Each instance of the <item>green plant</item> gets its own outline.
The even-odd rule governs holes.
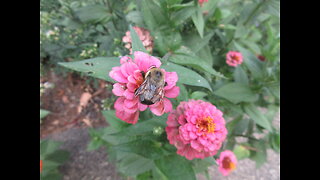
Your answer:
[[[49,180],[47,179],[54,180],[58,180],[62,179],[62,175],[60,173],[58,169],[62,164],[64,164],[69,157],[69,152],[59,149],[62,143],[60,142],[49,140],[40,140],[40,179],[45,180]]]
[[[138,0],[135,2],[124,1],[118,4],[114,1],[107,1],[107,7],[114,7],[112,12],[105,12],[103,18],[95,21],[108,21],[106,28],[111,37],[118,39],[117,41],[102,40],[113,47],[122,48],[119,55],[125,55],[128,51],[124,49],[118,41],[129,29],[132,39],[132,52],[138,51],[147,52],[135,31],[129,25],[131,24],[148,29],[154,38],[152,56],[159,57],[162,63],[161,67],[169,72],[176,72],[179,78],[176,85],[180,88],[179,96],[170,100],[174,109],[182,102],[191,99],[199,99],[212,103],[223,112],[223,116],[226,120],[228,135],[221,148],[217,154],[203,159],[188,160],[176,154],[177,149],[168,142],[165,131],[167,118],[167,114],[156,116],[147,110],[140,113],[138,123],[134,125],[129,125],[117,117],[114,110],[104,110],[103,113],[111,126],[97,130],[91,129],[90,134],[92,139],[88,147],[90,151],[102,146],[106,146],[111,159],[115,161],[119,172],[137,179],[195,179],[195,174],[200,173],[208,174],[207,167],[215,164],[215,160],[221,151],[227,149],[234,151],[239,159],[248,158],[255,160],[258,167],[266,161],[266,149],[270,148],[278,152],[280,147],[280,133],[278,128],[272,125],[272,121],[279,110],[280,98],[279,92],[280,74],[280,65],[279,46],[280,42],[279,27],[279,1],[275,0],[222,1],[216,0],[210,0],[202,6],[198,5],[197,1],[177,0]],[[111,57],[113,49],[109,47],[109,53],[92,56],[85,60],[69,62],[59,62],[61,66],[80,72],[91,77],[102,79],[112,83],[116,81],[107,75],[113,67],[120,66],[119,57]],[[236,67],[229,66],[226,62],[226,54],[231,51],[236,51],[242,54],[244,60]],[[244,137],[246,142],[240,143],[236,141],[236,137]],[[112,28],[120,26],[121,30],[114,32]],[[253,134],[261,134],[262,138],[256,138]],[[266,114],[260,109],[267,109]],[[134,58],[134,54],[127,57]],[[119,8],[125,11],[118,12]],[[111,14],[110,18],[106,17]]]

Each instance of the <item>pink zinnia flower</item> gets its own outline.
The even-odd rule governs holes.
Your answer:
[[[226,63],[230,66],[236,67],[237,66],[241,64],[242,64],[243,60],[242,54],[239,52],[233,51],[229,51],[226,56]]]
[[[119,96],[114,105],[116,112],[116,116],[120,119],[128,123],[135,124],[138,120],[139,116],[139,112],[145,110],[149,107],[152,113],[159,116],[172,110],[172,106],[171,102],[166,98],[176,98],[179,94],[180,90],[176,83],[178,80],[178,76],[176,72],[167,72],[163,69],[161,69],[165,75],[165,81],[167,84],[164,88],[164,96],[167,97],[162,99],[156,103],[148,106],[141,103],[140,104],[139,97],[135,97],[134,93],[137,88],[143,83],[144,79],[142,72],[146,73],[151,66],[156,66],[154,67],[160,68],[161,64],[160,60],[143,52],[135,51],[133,60],[129,57],[125,56],[120,59],[121,67],[113,67],[109,74],[110,77],[117,81],[113,86],[112,92],[117,96]]]
[[[143,45],[149,53],[152,53],[153,45],[153,40],[152,36],[151,36],[149,31],[141,27],[136,27],[136,26],[132,28],[136,31],[136,32],[143,44]],[[130,54],[132,54],[132,41],[130,33],[130,31],[127,31],[125,36],[124,36],[122,40],[125,44],[126,42],[125,47],[130,50]]]
[[[208,2],[208,0],[198,0],[198,2],[200,5],[201,6],[202,6],[204,2]]]
[[[227,135],[227,130],[225,126],[225,121],[223,117],[223,113],[213,105],[207,102],[200,100],[191,100],[187,102],[181,102],[178,107],[169,114],[167,124],[166,130],[168,139],[170,144],[174,145],[177,149],[177,154],[184,156],[188,159],[191,160],[195,158],[204,158],[215,155],[220,148]]]
[[[219,166],[219,171],[225,176],[226,176],[232,171],[236,168],[237,164],[237,160],[235,154],[233,152],[229,150],[224,150],[226,151],[221,152],[219,159],[217,159],[217,163]]]

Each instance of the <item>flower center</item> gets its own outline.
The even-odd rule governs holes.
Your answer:
[[[237,56],[232,56],[232,59],[235,61],[239,61],[241,59]]]
[[[198,132],[200,132],[213,133],[215,128],[215,123],[214,123],[212,118],[208,116],[209,117],[202,118],[197,120],[196,123],[196,127],[198,128]]]
[[[222,162],[222,166],[224,169],[228,169],[233,170],[236,168],[234,163],[231,161],[229,157],[225,157]]]

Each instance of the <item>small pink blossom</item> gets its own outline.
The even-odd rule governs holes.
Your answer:
[[[152,36],[151,36],[149,31],[141,27],[134,26],[133,28],[136,32],[143,44],[143,45],[149,53],[152,53],[153,47],[153,40]],[[129,49],[131,55],[132,53],[132,41],[130,33],[130,31],[127,31],[125,36],[124,36],[122,40],[125,44],[125,48]]]
[[[128,123],[134,124],[137,123],[139,116],[139,112],[145,110],[149,107],[152,113],[159,116],[172,110],[172,106],[171,102],[166,98],[176,98],[179,94],[180,90],[176,83],[178,80],[178,76],[176,72],[167,72],[163,69],[161,69],[165,75],[165,81],[168,85],[164,87],[164,95],[165,97],[156,103],[151,105],[145,105],[139,102],[139,96],[135,97],[134,93],[137,88],[143,83],[144,79],[142,72],[146,73],[151,66],[156,66],[154,67],[160,68],[161,64],[160,60],[143,52],[135,51],[134,54],[134,59],[127,56],[121,57],[120,62],[121,66],[113,67],[109,74],[110,77],[117,81],[113,86],[112,91],[114,95],[119,96],[114,105],[116,112],[116,116],[120,119]]]
[[[229,175],[229,173],[235,169],[237,165],[237,159],[235,155],[232,151],[228,150],[224,150],[226,151],[221,152],[219,159],[217,159],[217,163],[219,166],[219,171],[225,176]]]
[[[178,107],[169,114],[167,124],[166,130],[167,134],[167,138],[170,144],[174,145],[177,149],[177,154],[184,156],[188,159],[191,160],[195,158],[204,158],[215,155],[220,148],[227,135],[227,130],[225,126],[225,121],[223,117],[223,113],[213,105],[207,102],[200,100],[191,100],[187,102],[181,102]]]
[[[226,63],[230,66],[236,67],[237,66],[241,64],[242,64],[243,60],[243,57],[241,53],[239,52],[233,51],[229,51],[226,56]]]
[[[208,2],[208,0],[198,0],[198,4],[199,2],[200,6],[203,6],[203,3]]]

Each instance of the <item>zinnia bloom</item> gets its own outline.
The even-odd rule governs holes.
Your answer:
[[[167,124],[166,130],[168,139],[170,144],[174,145],[177,149],[177,154],[184,156],[188,159],[191,160],[195,158],[204,158],[215,155],[220,148],[227,135],[227,130],[225,126],[225,121],[223,117],[223,113],[213,105],[207,102],[200,100],[191,100],[187,102],[181,102],[178,107],[169,114]]]
[[[149,53],[152,53],[153,47],[153,40],[152,36],[151,36],[149,31],[141,27],[136,27],[136,26],[132,28],[136,31],[136,32],[143,44],[143,45]],[[130,50],[130,54],[132,54],[132,41],[130,33],[130,31],[127,31],[125,36],[124,36],[122,40],[125,44],[126,42],[125,47]]]
[[[229,173],[235,169],[237,165],[237,161],[236,157],[233,152],[229,150],[224,150],[226,151],[221,152],[219,159],[217,159],[217,163],[219,166],[219,171],[225,176],[229,175]]]
[[[161,64],[160,60],[143,52],[135,51],[134,54],[134,60],[129,57],[125,56],[120,59],[121,66],[117,67],[113,67],[109,74],[110,77],[117,81],[113,86],[112,92],[117,96],[119,96],[114,105],[116,112],[116,116],[120,119],[128,123],[135,124],[138,120],[139,116],[139,112],[146,110],[148,106],[152,113],[159,116],[172,110],[172,106],[171,102],[166,98],[175,98],[179,95],[180,89],[176,84],[178,80],[178,76],[176,72],[167,72],[163,69],[161,69],[164,73],[165,77],[165,81],[167,84],[164,88],[164,98],[156,103],[151,105],[145,105],[139,102],[139,96],[135,97],[134,93],[137,88],[143,83],[144,79],[142,72],[146,73],[151,66],[156,66],[154,67],[160,68]]]
[[[243,60],[243,57],[241,53],[239,52],[233,51],[229,51],[226,56],[226,63],[230,66],[236,67],[237,66],[241,64],[242,64]]]
[[[198,2],[200,5],[201,6],[202,6],[204,2],[208,2],[208,0],[198,0]]]

